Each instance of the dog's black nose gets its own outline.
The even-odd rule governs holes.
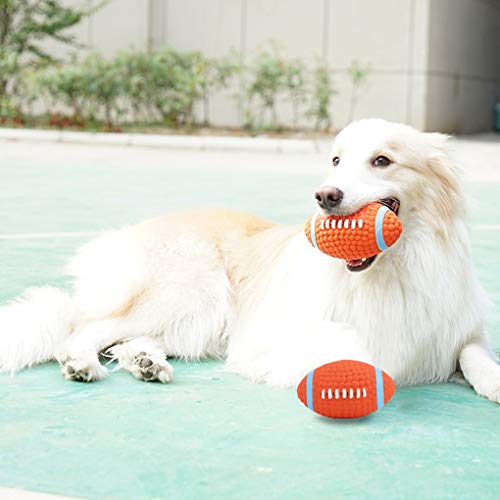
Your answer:
[[[323,186],[318,189],[315,194],[315,198],[319,206],[323,209],[330,209],[340,204],[343,197],[343,192],[339,189],[335,187],[331,186]]]

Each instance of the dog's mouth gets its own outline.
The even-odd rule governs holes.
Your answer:
[[[345,260],[347,269],[351,272],[360,272],[369,268],[373,264],[377,257],[376,255],[370,257],[361,259],[349,260]],[[378,200],[379,202],[387,207],[397,215],[399,211],[400,204],[399,200],[393,197],[388,197],[383,199]]]
[[[367,258],[351,260],[346,260],[346,266],[349,271],[354,272],[359,272],[364,270],[368,268],[372,265],[375,260],[377,256],[373,256]]]

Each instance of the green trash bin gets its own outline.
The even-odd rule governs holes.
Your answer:
[[[495,104],[494,109],[494,130],[498,132],[500,132],[500,101],[499,101]]]

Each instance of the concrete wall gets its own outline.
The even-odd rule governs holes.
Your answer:
[[[414,65],[420,62],[428,48],[423,41],[427,39],[426,30],[417,28],[428,24],[424,14],[428,0],[352,0],[348,2],[341,0],[219,0],[203,1],[197,0],[154,0],[155,12],[166,18],[165,22],[157,23],[152,45],[156,47],[166,44],[182,50],[202,50],[210,56],[226,55],[232,47],[238,50],[244,60],[249,60],[259,49],[268,46],[270,39],[277,43],[285,57],[302,59],[311,65],[320,59],[332,68],[335,92],[332,104],[333,127],[343,127],[350,117],[382,116],[392,120],[411,122],[418,126],[424,126],[423,117],[416,110],[422,109],[424,92],[418,88],[423,82],[413,80]],[[241,109],[227,105],[228,94],[238,92],[237,88],[214,98],[211,104],[212,122],[221,125],[240,125],[242,120]],[[370,77],[360,90],[356,105],[351,111],[352,86],[347,70],[355,59],[370,67]],[[283,100],[278,106],[280,117],[285,124],[292,124],[291,106]],[[411,90],[410,86],[417,86],[416,92]]]
[[[491,111],[493,100],[499,97],[500,63],[499,59],[500,7],[500,0],[279,0],[112,0],[109,4],[78,28],[78,37],[91,48],[110,54],[125,48],[156,48],[168,45],[181,50],[201,50],[210,57],[223,56],[235,48],[246,61],[273,39],[287,58],[299,58],[311,64],[318,60],[327,63],[332,71],[335,90],[332,106],[333,127],[343,127],[352,115],[353,119],[374,116],[410,123],[420,128],[453,132],[467,132],[491,128]],[[240,125],[242,121],[242,97],[239,84],[235,83],[234,87],[214,97],[211,102],[211,121],[217,125]],[[351,109],[352,86],[347,69],[354,59],[370,67],[370,77],[360,90],[355,108]],[[292,117],[290,104],[284,100],[278,106],[281,120],[290,125]]]
[[[447,132],[466,133],[492,129],[493,103],[500,98],[500,2],[496,0],[431,0],[430,8],[431,12],[429,30],[429,55],[427,71],[427,114],[426,127]]]

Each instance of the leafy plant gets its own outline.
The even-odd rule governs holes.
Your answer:
[[[42,69],[37,74],[37,82],[41,94],[47,96],[50,103],[54,106],[61,104],[71,110],[73,119],[76,123],[80,123],[89,119],[92,113],[91,108],[91,101],[92,97],[89,91],[90,82],[89,77],[83,65],[75,63],[63,65],[58,64],[48,65]]]
[[[229,57],[218,59],[206,59],[204,62],[204,69],[202,73],[202,81],[201,81],[203,105],[203,125],[208,126],[210,122],[210,108],[209,104],[210,98],[214,93],[228,86],[231,79],[240,72],[240,66],[237,54],[233,52]]]
[[[278,129],[279,125],[276,107],[277,100],[279,96],[287,87],[287,67],[275,48],[272,52],[268,51],[261,51],[257,56],[250,68],[250,79],[247,85],[247,95],[249,100],[248,107],[246,111],[246,126],[249,128],[261,128],[266,126],[265,114],[268,113],[269,117],[267,128]],[[255,97],[260,102],[256,105],[260,107],[257,123],[255,123],[253,108]]]
[[[95,53],[88,56],[83,62],[81,69],[84,75],[83,82],[85,86],[84,95],[93,101],[92,111],[92,118],[96,119],[95,112],[99,116],[103,116],[108,127],[113,128],[115,125],[122,111],[118,101],[123,94],[123,77],[120,65],[114,60],[109,61],[104,59],[98,54]]]
[[[38,71],[37,81],[40,92],[47,97],[52,105],[60,104],[71,110],[73,121],[79,123],[104,120],[109,128],[113,128],[123,116],[125,111],[132,112],[135,122],[143,118],[149,122],[161,121],[168,126],[194,125],[194,107],[196,103],[206,99],[214,90],[224,87],[236,70],[234,63],[228,60],[207,60],[199,52],[181,53],[168,48],[158,52],[124,52],[109,61],[96,54],[91,54],[80,63],[56,64],[48,65]]]
[[[153,80],[151,76],[152,70],[152,63],[150,53],[129,51],[118,54],[116,61],[117,66],[120,68],[123,80],[123,94],[131,108],[133,113],[133,117],[135,121],[141,121],[143,118],[142,114],[152,112],[151,105],[153,90]]]
[[[298,125],[300,105],[306,101],[306,92],[305,69],[304,65],[299,59],[286,64],[285,79],[285,85],[290,97],[293,113],[293,125],[296,129]]]
[[[124,94],[130,101],[135,114],[139,115],[141,110],[156,114],[166,124],[171,126],[180,125],[191,125],[194,121],[193,111],[195,103],[201,99],[206,92],[206,86],[204,82],[204,75],[206,63],[200,52],[181,53],[172,49],[165,49],[160,51],[151,53],[138,53],[130,52],[121,54],[118,60],[122,70],[124,85]]]
[[[63,114],[52,118],[51,124],[61,126],[105,123],[111,129],[126,120],[151,124],[160,123],[171,127],[196,125],[195,108],[202,103],[204,124],[209,124],[209,101],[214,92],[228,86],[234,76],[244,71],[245,79],[244,89],[248,101],[245,126],[253,130],[279,130],[281,126],[277,111],[278,100],[286,98],[291,104],[293,112],[293,126],[297,128],[301,115],[313,117],[315,129],[329,129],[331,124],[330,107],[334,91],[329,70],[321,64],[315,67],[311,82],[308,77],[308,68],[299,60],[286,61],[273,46],[273,50],[260,52],[249,66],[242,68],[236,53],[221,59],[208,59],[199,52],[180,52],[170,48],[151,52],[126,51],[111,59],[105,59],[97,53],[91,54],[81,61],[73,60],[67,63],[51,61],[33,66],[22,66],[18,53],[5,51],[0,61],[0,72],[4,75],[16,75],[9,82],[8,103],[0,100],[3,115],[17,116],[22,106],[31,103],[37,94],[47,99],[50,107]],[[352,78],[356,89],[364,80],[366,71],[358,66],[352,66]],[[310,105],[304,114],[301,108],[309,99]]]
[[[154,57],[158,69],[156,85],[157,92],[155,100],[156,107],[162,115],[165,122],[175,125],[192,125],[194,121],[194,104],[203,97],[203,82],[204,60],[202,54],[198,52],[181,53],[172,49],[158,52]]]
[[[34,85],[33,70],[31,67],[21,64],[19,55],[14,52],[3,49],[0,49],[0,79],[4,79],[3,91],[0,95],[0,122],[10,121],[19,122],[23,121],[24,109],[35,100],[36,93]]]
[[[355,111],[359,95],[359,89],[363,83],[365,83],[368,77],[370,70],[368,66],[362,64],[357,61],[353,61],[348,69],[348,73],[350,77],[352,85],[351,89],[351,94],[349,111],[348,120],[350,122],[354,119]]]
[[[10,97],[8,97],[15,93],[14,88],[19,82],[16,78],[20,70],[20,66],[19,57],[16,53],[0,48],[0,120],[4,120],[8,118],[12,118],[16,113],[15,105]]]
[[[86,16],[95,11],[103,5],[103,2],[91,9],[71,7],[61,0],[0,0],[0,58],[10,60],[6,64],[11,71],[6,71],[4,66],[0,72],[0,118],[6,114],[6,110],[13,105],[11,100],[19,86],[17,81],[19,71],[12,71],[12,61],[20,67],[21,62],[25,65],[37,65],[43,62],[54,60],[53,56],[43,48],[47,40],[54,40],[66,44],[75,45],[76,41],[74,35],[68,34],[67,30],[77,24]]]
[[[314,119],[314,126],[315,130],[328,130],[331,126],[331,121],[330,110],[331,100],[335,92],[332,84],[330,72],[326,66],[318,65],[314,72],[313,86],[311,96],[311,105],[307,115]]]

